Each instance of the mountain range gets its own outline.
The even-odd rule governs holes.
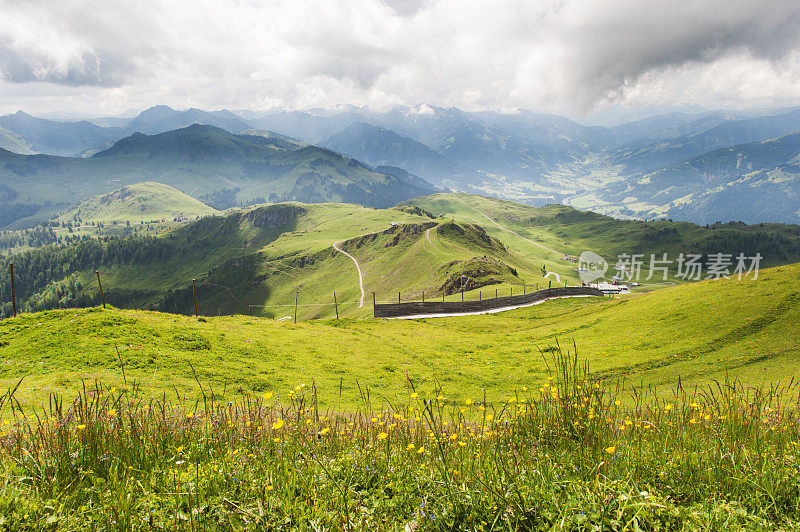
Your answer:
[[[800,185],[794,171],[800,154],[791,135],[800,132],[800,108],[756,111],[714,111],[698,114],[670,113],[612,127],[586,126],[564,117],[530,112],[474,112],[424,105],[396,108],[381,112],[356,107],[263,113],[172,109],[161,104],[133,116],[68,122],[35,118],[21,111],[0,118],[0,147],[21,155],[35,153],[70,157],[70,161],[43,158],[20,160],[11,155],[0,156],[0,185],[18,194],[17,203],[56,201],[51,197],[19,189],[13,168],[34,168],[54,178],[69,167],[68,177],[110,164],[114,169],[107,179],[131,183],[133,179],[162,181],[198,198],[231,197],[230,190],[239,188],[234,201],[244,203],[268,197],[353,201],[363,193],[333,193],[329,179],[360,182],[376,167],[396,168],[390,176],[406,175],[410,178],[393,197],[393,185],[378,193],[380,204],[372,191],[358,201],[366,205],[383,205],[405,199],[418,188],[438,187],[516,200],[533,205],[560,203],[622,217],[643,218],[671,217],[699,223],[733,220],[749,222],[798,222]],[[243,135],[271,139],[273,153],[281,142],[308,166],[317,157],[339,166],[336,178],[305,166],[306,175],[299,185],[289,177],[291,187],[267,171],[269,184],[243,183],[260,179],[252,164],[265,166],[265,158],[240,145],[234,153],[214,142],[193,144],[191,154],[177,141],[159,149],[153,144],[173,138],[158,136],[197,124],[215,126],[244,142]],[[111,157],[119,162],[79,164],[76,159],[104,159]],[[282,168],[289,164],[275,152],[268,159]],[[84,199],[80,193],[59,197],[69,201]],[[139,146],[138,156],[127,153],[133,144]],[[91,196],[111,190],[92,190]]]
[[[434,192],[436,188],[415,176],[377,172],[360,162],[320,147],[294,142],[278,135],[232,134],[215,126],[193,125],[184,128],[153,135],[136,133],[118,141],[111,147],[86,158],[15,154],[6,150],[0,150],[0,183],[6,192],[6,203],[37,204],[73,203],[143,181],[154,181],[171,186],[216,208],[226,208],[234,205],[293,200],[308,202],[341,201],[376,207],[386,207],[405,199]]]

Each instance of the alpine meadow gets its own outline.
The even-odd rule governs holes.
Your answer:
[[[788,1],[674,2],[552,0],[458,3],[442,0],[376,0],[118,3],[0,3],[0,530],[27,531],[589,531],[800,530],[800,6]]]

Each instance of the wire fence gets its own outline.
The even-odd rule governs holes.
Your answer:
[[[13,262],[10,266],[10,290],[4,292],[0,307],[0,317],[13,317],[19,313],[57,309],[75,309],[101,305],[133,310],[153,310],[178,314],[203,316],[241,314],[284,321],[336,318],[357,314],[359,309],[372,310],[373,316],[404,315],[408,308],[420,313],[460,313],[495,308],[502,303],[508,305],[523,304],[516,300],[507,299],[539,291],[539,285],[514,285],[501,288],[484,286],[482,291],[464,280],[449,290],[442,289],[430,294],[420,290],[379,298],[375,292],[367,292],[362,300],[341,299],[341,295],[334,291],[325,302],[318,291],[295,290],[292,297],[283,292],[282,300],[270,304],[268,289],[262,287],[263,294],[259,294],[259,288],[230,286],[214,283],[199,283],[194,278],[186,287],[170,289],[155,289],[106,286],[100,271],[95,270],[90,281],[83,279],[84,285],[59,286],[59,291],[38,292],[31,287],[18,287],[15,282]],[[398,305],[411,305],[398,310],[383,310]]]

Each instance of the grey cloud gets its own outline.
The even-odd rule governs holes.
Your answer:
[[[381,3],[389,7],[398,15],[406,17],[416,15],[425,5],[427,0],[381,0]]]
[[[124,66],[114,66],[110,63],[104,61],[93,53],[85,52],[69,60],[68,65],[60,65],[48,56],[31,51],[20,51],[0,42],[0,78],[6,81],[14,83],[25,83],[39,81],[49,82],[69,86],[77,86],[92,85],[110,87],[119,86],[123,81]]]
[[[119,105],[121,109],[160,103],[182,106],[247,108],[255,106],[322,106],[340,103],[387,105],[427,103],[466,108],[527,108],[571,114],[611,106],[693,104],[754,105],[753,91],[758,91],[758,106],[773,101],[800,101],[800,3],[795,0],[667,0],[505,0],[494,2],[475,0],[301,0],[139,0],[125,3],[112,0],[26,0],[25,4],[0,0],[0,102],[16,110],[20,85],[34,87],[44,108],[57,103],[64,90],[86,102],[85,107]],[[739,74],[721,72],[731,65]]]
[[[783,0],[767,3],[750,1],[656,2],[622,1],[614,3],[600,3],[604,8],[593,20],[578,21],[577,27],[559,27],[560,35],[569,35],[569,40],[564,43],[569,65],[574,73],[571,80],[587,107],[635,83],[643,75],[663,68],[679,68],[690,63],[710,63],[729,54],[744,53],[756,58],[778,61],[797,48],[800,37],[800,2]]]

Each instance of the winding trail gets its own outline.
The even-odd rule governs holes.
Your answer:
[[[430,237],[430,229],[432,228],[427,228],[425,235],[425,239],[426,238],[428,243],[434,250],[439,251],[433,243]],[[438,254],[434,251],[429,250],[427,246],[426,245],[425,240],[424,238],[422,242],[423,244],[423,248],[429,253],[435,256]]]
[[[460,197],[457,197],[460,201],[489,220],[493,224],[499,228],[512,234],[526,241],[539,247],[562,256],[567,256],[567,254],[550,248],[529,239],[499,224],[493,219],[481,211],[469,204]]]
[[[339,243],[335,242],[333,244],[333,248],[343,254],[350,258],[354,263],[356,267],[358,275],[360,292],[361,292],[359,304],[358,308],[362,308],[364,305],[365,293],[363,285],[363,277],[361,269],[359,264],[355,257],[338,247]]]
[[[547,272],[547,274],[543,277],[546,278],[547,278],[552,275],[555,276],[556,280],[556,282],[560,284],[562,282],[558,273],[554,272]]]

